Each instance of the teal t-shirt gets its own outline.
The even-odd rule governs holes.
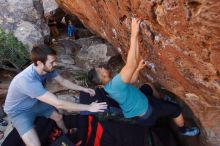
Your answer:
[[[112,98],[119,103],[124,115],[126,118],[130,118],[144,114],[147,111],[148,107],[148,101],[146,97],[139,89],[134,86],[133,85],[124,83],[121,78],[120,74],[117,74],[109,83],[105,85],[104,89],[110,96]]]

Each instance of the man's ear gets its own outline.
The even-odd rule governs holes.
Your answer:
[[[39,61],[37,61],[37,66],[43,66],[43,62]]]

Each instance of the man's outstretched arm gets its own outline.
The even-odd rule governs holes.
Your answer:
[[[131,35],[130,44],[130,48],[128,52],[127,60],[126,64],[122,69],[120,73],[122,80],[126,83],[130,83],[132,77],[138,65],[139,61],[139,49],[138,40],[139,26],[141,21],[140,19],[132,18],[132,22]]]
[[[72,82],[68,80],[63,78],[63,77],[59,75],[53,79],[55,79],[55,80],[63,86],[69,89],[78,91],[82,91],[88,93],[92,96],[96,95],[95,94],[95,91],[93,89],[87,88],[77,85]]]
[[[41,101],[51,105],[57,108],[57,109],[61,109],[69,111],[75,111],[75,112],[79,111],[83,111],[98,112],[102,112],[107,108],[107,104],[104,102],[98,103],[94,102],[89,105],[84,104],[80,104],[66,101],[58,99],[55,95],[49,92],[47,92],[41,96],[37,97],[37,99]]]

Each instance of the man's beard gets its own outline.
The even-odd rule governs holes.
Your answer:
[[[55,68],[53,67],[50,71],[46,66],[45,68],[44,66],[43,71],[47,73],[53,72]]]

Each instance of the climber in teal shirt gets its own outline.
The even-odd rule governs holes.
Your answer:
[[[138,89],[135,87],[133,85],[124,83],[122,79],[120,74],[118,74],[110,81],[105,85],[104,89],[114,100],[118,102],[121,108],[123,113],[126,118],[130,118],[134,117],[138,115],[143,115],[147,112],[148,106],[148,101],[144,94]]]
[[[140,27],[140,21],[142,20],[136,18],[132,18],[131,30],[130,49],[129,49],[125,66],[122,69],[119,74],[118,74],[112,78],[110,72],[106,68],[102,67],[94,68],[90,70],[88,76],[90,81],[96,84],[104,84],[104,89],[109,95],[113,99],[117,102],[122,110],[123,114],[125,118],[131,118],[135,117],[139,118],[139,122],[147,126],[153,126],[157,120],[163,117],[167,117],[172,118],[174,122],[178,127],[181,133],[188,136],[194,136],[199,134],[199,129],[196,127],[189,128],[185,126],[183,116],[179,105],[148,96],[148,93],[145,91],[148,90],[148,86],[144,85],[140,90],[131,84],[136,82],[139,75],[140,70],[142,70],[146,65],[144,60],[140,58],[139,50],[138,37]]]
[[[123,69],[121,70],[120,74],[116,75],[113,79],[111,79],[109,71],[104,68],[97,68],[92,70],[89,74],[92,72],[99,74],[104,77],[101,79],[98,77],[93,79],[93,82],[97,82],[97,80],[100,84],[101,82],[105,84],[104,90],[116,101],[118,102],[121,108],[123,113],[126,118],[130,118],[138,116],[143,115],[148,111],[148,100],[143,93],[134,86],[131,83],[135,81],[137,77],[138,73],[136,75],[135,71],[137,68],[139,57],[138,36],[140,19],[132,19],[131,46],[128,55],[127,62]],[[143,60],[142,63],[141,67],[143,68],[144,67]],[[139,66],[137,70],[141,69]]]

